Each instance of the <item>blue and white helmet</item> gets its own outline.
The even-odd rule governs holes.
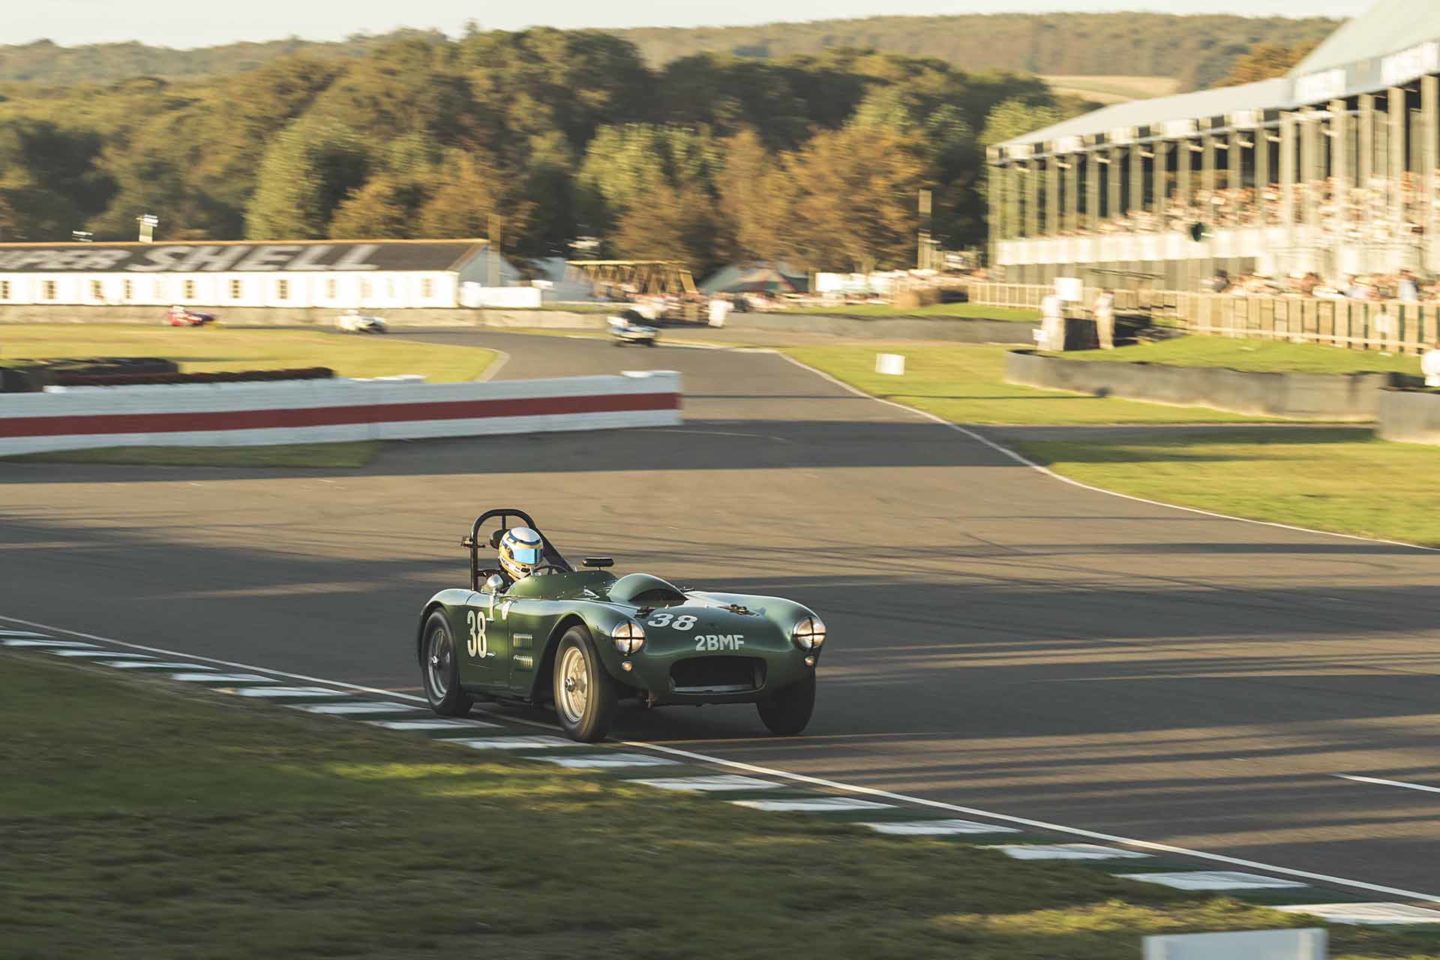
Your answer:
[[[514,582],[518,582],[531,574],[536,566],[540,565],[543,555],[543,539],[537,531],[527,527],[515,527],[506,531],[499,544],[499,561],[502,569]]]

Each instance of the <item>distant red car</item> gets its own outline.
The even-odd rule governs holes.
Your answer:
[[[214,314],[190,309],[179,305],[173,305],[167,313],[165,322],[170,326],[177,327],[196,327],[216,322],[218,318]]]

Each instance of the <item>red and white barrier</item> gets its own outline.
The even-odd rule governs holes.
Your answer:
[[[445,384],[339,381],[98,388],[53,393],[0,395],[0,455],[113,446],[238,446],[466,436],[674,425],[682,422],[680,374],[663,371],[607,376]]]

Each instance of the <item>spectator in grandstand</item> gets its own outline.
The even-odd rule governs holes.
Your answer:
[[[1411,271],[1407,269],[1402,269],[1396,286],[1397,299],[1406,302],[1418,302],[1420,298],[1419,284]]]
[[[1232,283],[1227,271],[1223,269],[1218,269],[1207,285],[1210,292],[1219,293],[1224,293],[1230,290]]]
[[[1099,345],[1101,350],[1110,350],[1114,348],[1115,310],[1115,298],[1113,290],[1106,288],[1101,291],[1094,304],[1093,311]]]

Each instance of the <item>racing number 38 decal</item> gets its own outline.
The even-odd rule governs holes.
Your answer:
[[[489,655],[486,631],[486,619],[482,610],[470,609],[467,613],[467,623],[469,630],[469,636],[467,640],[467,654],[472,658],[484,658]]]
[[[697,618],[691,615],[684,615],[676,617],[667,612],[659,612],[646,621],[647,625],[659,627],[670,626],[677,630],[687,631],[693,628]]]

